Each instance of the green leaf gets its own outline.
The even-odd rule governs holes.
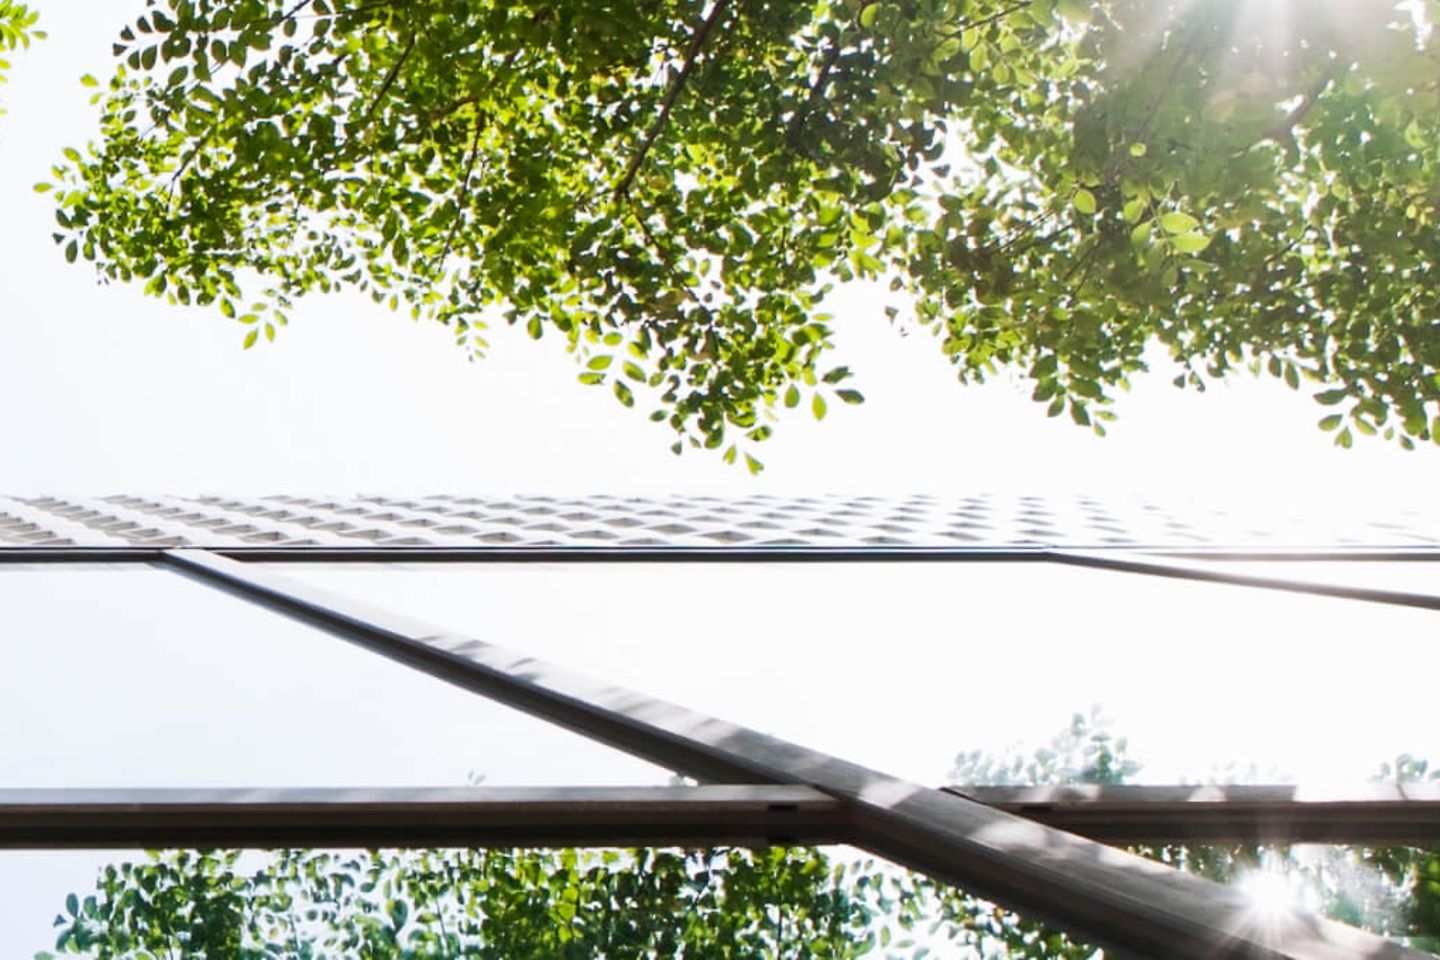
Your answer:
[[[1318,425],[1322,431],[1332,431],[1338,428],[1341,424],[1343,420],[1342,415],[1336,414],[1325,416],[1320,420]]]
[[[863,395],[858,391],[851,389],[838,389],[835,395],[848,404],[861,404],[864,400]]]
[[[1188,214],[1177,212],[1171,212],[1162,215],[1159,219],[1160,227],[1170,234],[1183,234],[1193,230],[1198,226],[1198,220]]]
[[[1211,238],[1195,233],[1186,233],[1171,238],[1171,243],[1178,252],[1186,254],[1195,254],[1203,251],[1211,244]]]
[[[793,383],[788,386],[783,401],[785,407],[792,408],[797,407],[801,399],[801,394],[799,388]]]
[[[821,394],[817,393],[813,395],[811,407],[814,418],[819,421],[824,419],[827,409],[826,402]]]
[[[745,456],[746,467],[751,475],[757,475],[763,471],[764,467],[763,463],[754,457],[747,453]]]
[[[250,349],[256,344],[259,334],[259,327],[249,330],[243,340],[243,349]]]
[[[1082,188],[1078,188],[1075,192],[1072,198],[1072,202],[1076,210],[1083,214],[1092,215],[1096,212],[1097,208],[1096,200],[1093,194],[1089,190]]]

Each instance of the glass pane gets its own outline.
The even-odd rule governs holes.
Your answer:
[[[55,564],[39,567],[0,566],[0,606],[5,630],[0,642],[0,784],[6,787],[347,786],[509,785],[663,784],[669,772],[394,663],[321,631],[166,570],[139,565],[76,568]]]
[[[1263,576],[1360,588],[1370,588],[1440,596],[1440,562],[1419,560],[1393,561],[1307,561],[1288,562],[1258,561],[1228,562],[1206,562],[1204,566],[1213,566],[1245,576]]]
[[[355,596],[922,783],[946,782],[959,752],[1003,755],[1012,744],[1044,745],[1076,715],[1099,703],[1143,767],[1133,782],[1297,779],[1318,785],[1362,781],[1402,751],[1440,761],[1440,732],[1430,698],[1410,686],[1435,672],[1437,614],[1423,610],[1052,564],[1047,563],[928,563],[415,564],[411,565],[275,564],[275,571]]]

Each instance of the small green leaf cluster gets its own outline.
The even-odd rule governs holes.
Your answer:
[[[833,400],[860,402],[845,369],[826,366],[833,333],[825,303],[846,280],[888,281],[895,299],[886,312],[932,332],[962,381],[984,379],[1002,366],[1026,371],[1047,411],[1103,433],[1112,403],[1157,341],[1186,367],[1177,383],[1198,387],[1241,368],[1328,387],[1320,397],[1343,407],[1321,422],[1348,446],[1353,432],[1440,442],[1440,200],[1440,49],[1410,16],[1379,0],[1323,6],[1283,37],[1256,28],[1253,1],[895,0],[580,2],[538,7],[484,0],[338,5],[332,0],[151,0],[114,46],[121,65],[100,92],[102,140],[54,169],[59,241],[66,255],[180,303],[211,304],[249,324],[245,345],[273,336],[298,295],[348,288],[451,327],[463,348],[482,354],[486,319],[498,314],[535,337],[558,335],[581,361],[580,379],[670,425],[684,448],[714,449],[731,463],[769,437],[781,412],[802,406],[822,418]]]
[[[25,5],[11,0],[0,0],[0,54],[19,48],[28,48],[32,39],[44,37],[43,32],[35,29],[35,25],[38,21],[38,13]],[[0,56],[0,83],[5,83],[7,79],[5,73],[12,65],[4,56]]]

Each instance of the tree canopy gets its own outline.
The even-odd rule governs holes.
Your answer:
[[[585,0],[561,5],[473,0],[147,0],[147,11],[116,40],[117,71],[97,88],[103,137],[55,169],[59,242],[68,256],[181,303],[212,304],[248,326],[244,344],[273,338],[300,294],[349,288],[450,326],[464,348],[483,353],[486,316],[564,337],[583,363],[581,378],[669,423],[685,443],[747,457],[785,408],[861,401],[845,367],[830,367],[827,299],[848,280],[889,284],[892,322],[930,331],[964,382],[1012,367],[1033,380],[1035,400],[1101,432],[1111,404],[1157,341],[1185,366],[1176,383],[1197,386],[1246,366],[1313,389],[1341,446],[1357,432],[1440,442],[1440,65],[1424,11],[1388,0],[810,0]]]

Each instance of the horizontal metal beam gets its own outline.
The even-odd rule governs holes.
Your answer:
[[[205,548],[210,554],[248,562],[378,563],[383,562],[546,563],[650,563],[923,562],[962,561],[1017,562],[1045,560],[1047,549],[1041,546],[972,547],[775,545],[771,546],[591,546],[574,544],[539,546],[513,545],[440,546],[310,546],[304,545],[236,546]],[[156,561],[174,547],[137,545],[129,547],[51,546],[0,546],[0,563],[124,561]]]
[[[1302,550],[1290,548],[1179,548],[1171,546],[1075,547],[1036,545],[979,546],[795,545],[753,546],[594,546],[566,545],[373,546],[260,545],[205,548],[211,554],[249,562],[341,563],[432,562],[489,563],[586,563],[725,562],[754,563],[825,562],[1033,562],[1051,560],[1089,565],[1088,557],[1109,564],[1126,559],[1283,562],[1326,561],[1440,562],[1440,548],[1349,548]],[[90,546],[33,546],[0,544],[0,563],[153,562],[174,547],[138,545]]]
[[[0,848],[269,847],[294,846],[418,847],[697,846],[724,845],[753,846],[834,843],[846,833],[844,805],[804,786],[725,786],[683,787],[344,789],[218,789],[0,790]]]
[[[702,778],[728,774],[745,781],[808,785],[846,803],[852,817],[848,840],[883,857],[964,887],[1035,919],[1043,919],[1130,957],[1177,958],[1419,958],[1425,955],[1380,938],[1299,913],[1259,918],[1244,893],[940,790],[924,787],[625,689],[601,683],[489,643],[447,633],[245,564],[199,551],[174,551],[166,557],[176,568],[322,626],[412,666],[641,756]]]
[[[166,548],[139,546],[53,546],[45,547],[0,545],[0,564],[54,564],[77,563],[138,563],[155,562],[161,559]]]
[[[1208,561],[1187,561],[1131,553],[1055,550],[1048,557],[1056,562],[1094,568],[1240,586],[1269,589],[1377,603],[1440,610],[1440,594],[1434,594],[1351,586],[1305,580],[1301,578],[1242,573],[1230,568],[1219,567]]]
[[[1440,784],[1391,784],[1375,783],[1344,792],[1314,790],[1292,785],[1156,786],[1141,785],[993,786],[950,785],[946,791],[1065,830],[1108,843],[1313,843],[1440,846]]]

